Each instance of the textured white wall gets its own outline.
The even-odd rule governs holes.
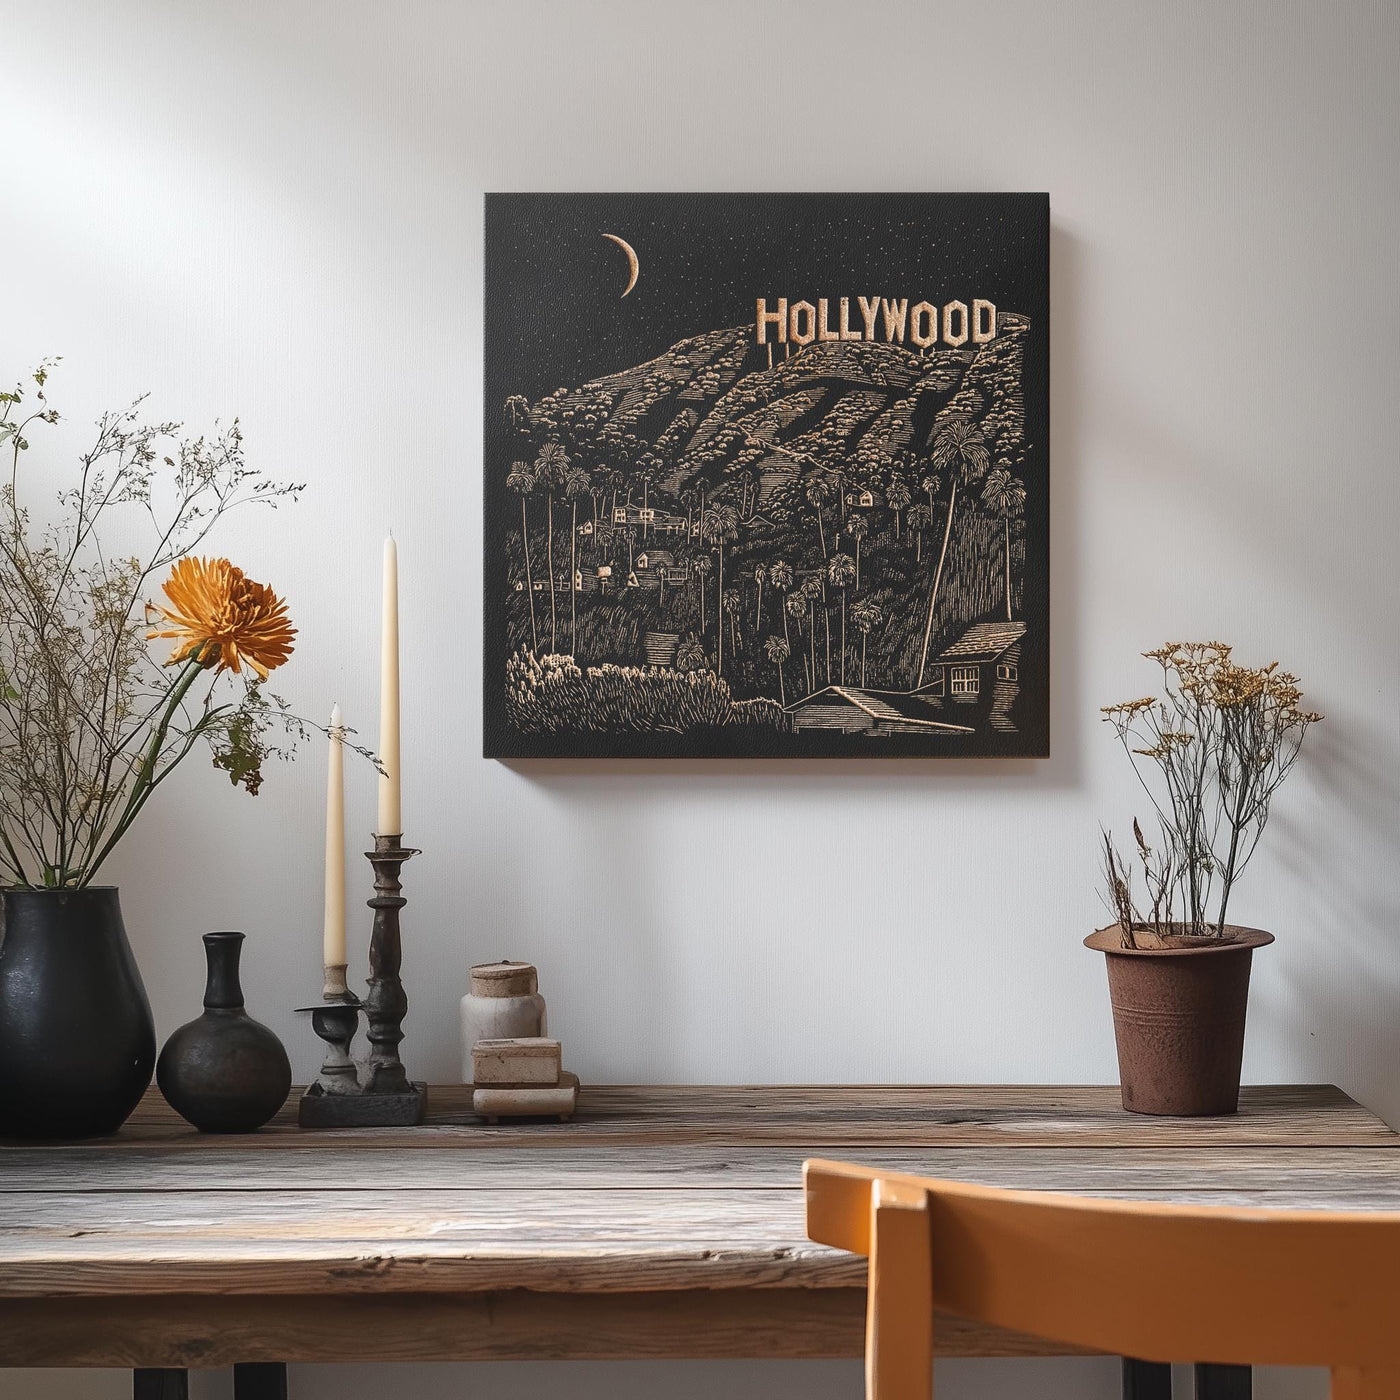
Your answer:
[[[1400,963],[1395,954],[1400,665],[1395,643],[1400,351],[1396,265],[1399,12],[1391,3],[703,3],[9,3],[0,6],[0,378],[61,352],[56,400],[74,426],[146,389],[160,413],[198,425],[237,413],[259,464],[310,484],[300,507],[229,528],[226,551],[288,594],[303,639],[282,688],[310,713],[339,700],[373,739],[378,541],[391,525],[403,550],[406,833],[427,853],[410,868],[406,971],[414,1001],[407,1052],[417,1074],[454,1075],[456,1000],[469,962],[506,955],[536,959],[571,1064],[590,1080],[1109,1081],[1115,1073],[1102,967],[1078,942],[1102,916],[1095,885],[1097,822],[1124,823],[1133,789],[1095,711],[1150,682],[1138,651],[1167,637],[1218,636],[1297,668],[1328,720],[1288,789],[1236,912],[1280,937],[1258,960],[1246,1073],[1251,1080],[1330,1080],[1400,1120]],[[479,759],[480,218],[483,189],[1049,189],[1053,221],[1053,758],[1042,763],[492,765]],[[249,1005],[288,1039],[302,1075],[314,1057],[289,1008],[317,987],[322,759],[315,749],[250,801],[197,762],[173,783],[113,867],[163,1033],[198,1010],[202,930],[245,928]],[[405,1382],[421,1395],[852,1395],[854,1367],[425,1368]],[[1112,1394],[1110,1365],[953,1368],[949,1395]],[[117,1396],[120,1378],[9,1374],[0,1395]],[[298,1396],[369,1394],[373,1376],[302,1371]],[[372,774],[349,777],[359,831],[373,822]],[[1292,1377],[1274,1395],[1316,1393]]]

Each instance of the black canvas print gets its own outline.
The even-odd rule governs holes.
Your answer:
[[[540,195],[487,195],[485,254],[485,754],[498,757],[1044,756],[1048,751],[1048,197],[1040,195]]]

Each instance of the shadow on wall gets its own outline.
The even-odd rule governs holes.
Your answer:
[[[1305,1044],[1305,1067],[1313,1078],[1333,1081],[1394,1124],[1400,1124],[1400,885],[1393,879],[1376,879],[1378,871],[1395,871],[1396,833],[1400,831],[1400,772],[1394,763],[1377,762],[1394,740],[1388,732],[1363,728],[1345,715],[1333,715],[1310,732],[1305,752],[1308,772],[1317,789],[1314,810],[1346,810],[1351,816],[1345,826],[1303,819],[1282,809],[1271,820],[1267,838],[1282,869],[1302,872],[1295,886],[1299,901],[1290,910],[1297,947],[1280,940],[1282,983],[1292,995],[1288,1006],[1272,1012],[1289,1016],[1279,1038],[1292,1045]]]
[[[509,760],[507,766],[531,781],[552,787],[557,779],[588,778],[590,786],[601,783],[653,792],[682,777],[693,788],[695,778],[713,779],[716,786],[737,787],[736,779],[764,787],[773,776],[797,781],[814,794],[892,785],[921,786],[936,782],[941,793],[1073,789],[1081,783],[1083,733],[1080,658],[1083,578],[1081,544],[1083,526],[1081,449],[1084,412],[1082,389],[1082,254],[1072,237],[1052,223],[1050,266],[1051,342],[1050,558],[1051,640],[1050,674],[1051,756],[1045,760],[994,759],[674,760]]]

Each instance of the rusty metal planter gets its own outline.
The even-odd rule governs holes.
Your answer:
[[[1230,1114],[1237,1110],[1252,952],[1274,941],[1271,933],[1227,924],[1225,938],[1204,940],[1182,938],[1177,945],[1134,949],[1123,946],[1120,927],[1115,924],[1086,937],[1085,946],[1105,953],[1116,1040],[1123,1108],[1131,1112],[1169,1116],[1204,1116]]]

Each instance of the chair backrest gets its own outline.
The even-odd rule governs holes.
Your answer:
[[[871,1257],[867,1366],[872,1396],[887,1366],[883,1396],[927,1395],[931,1344],[914,1335],[919,1326],[931,1333],[933,1307],[982,1322],[1090,1349],[1148,1360],[1328,1366],[1361,1373],[1400,1367],[1400,1213],[1283,1211],[1111,1201],[971,1185],[811,1160],[804,1166],[808,1233],[813,1240]],[[1400,1394],[1395,1391],[1342,1380],[1333,1394]],[[1400,1386],[1400,1371],[1392,1370],[1389,1383]]]

